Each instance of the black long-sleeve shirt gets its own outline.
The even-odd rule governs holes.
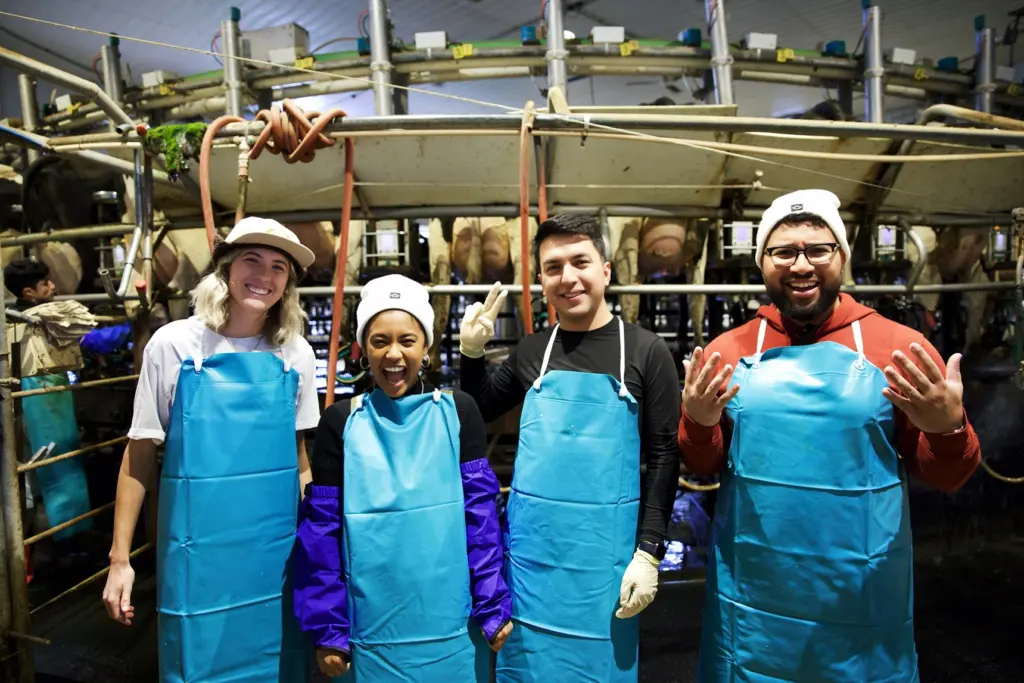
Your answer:
[[[625,382],[630,393],[638,403],[641,449],[647,467],[646,492],[642,513],[641,540],[658,543],[664,540],[678,484],[680,460],[676,437],[681,411],[681,396],[678,375],[672,355],[665,341],[649,330],[624,322],[625,355]],[[485,420],[492,421],[522,403],[528,389],[539,374],[544,354],[552,329],[523,338],[503,363],[490,373],[485,358],[461,358],[461,389],[475,399]],[[559,329],[549,361],[548,370],[576,371],[610,375],[619,380],[620,349],[618,318],[589,332],[575,332]]]
[[[341,400],[324,411],[317,429],[311,464],[313,483],[318,486],[335,486],[343,490],[344,454],[343,436],[350,410],[350,400]],[[453,397],[460,424],[460,464],[486,457],[487,443],[485,426],[477,406],[469,395],[462,391],[454,391]],[[431,392],[434,387],[420,381],[409,390],[408,395]]]

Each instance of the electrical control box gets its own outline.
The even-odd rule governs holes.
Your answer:
[[[142,73],[142,88],[153,88],[169,82],[175,81],[180,79],[180,75],[174,72],[163,70]]]
[[[885,56],[888,61],[893,64],[900,64],[913,66],[916,62],[916,51],[903,48],[890,48],[885,51]]]
[[[305,51],[294,47],[287,47],[283,48],[277,48],[270,51],[269,56],[269,61],[275,64],[286,65],[293,65],[299,60],[306,56]]]
[[[626,42],[625,33],[625,28],[620,26],[596,26],[591,29],[590,37],[594,44],[620,44]]]
[[[430,32],[419,32],[415,33],[415,45],[418,50],[425,50],[432,49],[443,50],[447,49],[448,43],[447,33],[444,31],[434,31]]]
[[[74,105],[83,103],[88,100],[83,96],[76,94],[63,94],[56,97],[54,101],[54,105],[57,111],[63,111],[68,109]]]
[[[252,59],[271,62],[271,51],[286,48],[294,48],[301,57],[309,53],[309,38],[307,30],[295,23],[290,23],[284,25],[261,29],[241,31],[242,47],[242,56]]]
[[[723,224],[722,239],[720,243],[722,251],[721,256],[725,259],[748,256],[753,257],[756,235],[756,228],[754,223],[750,221],[735,221]]]
[[[777,35],[773,34],[752,32],[745,35],[744,42],[747,49],[754,50],[764,50],[773,51],[777,49]]]
[[[1016,75],[1016,71],[1014,67],[1003,65],[997,65],[995,69],[994,79],[998,81],[1010,83],[1018,82],[1015,77]]]

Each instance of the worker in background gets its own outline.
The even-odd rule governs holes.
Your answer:
[[[754,678],[777,681],[887,681],[903,683],[918,680],[912,606],[912,551],[907,478],[909,474],[942,491],[955,491],[971,477],[980,461],[980,445],[963,409],[959,353],[951,356],[948,367],[920,333],[889,320],[840,293],[841,273],[851,254],[837,196],[824,190],[804,190],[778,197],[764,213],[756,237],[756,258],[773,304],[759,308],[756,319],[722,335],[686,362],[679,444],[685,466],[697,475],[722,474],[715,513],[698,675],[702,683],[723,683]]]
[[[28,521],[26,537],[72,520],[90,511],[91,507],[83,458],[72,458],[55,462],[27,473],[25,479],[26,507],[33,512],[25,517]],[[72,393],[64,391],[21,398],[20,407],[25,440],[22,456],[23,461],[60,455],[81,448],[81,443]],[[52,302],[57,291],[47,264],[32,258],[14,260],[4,268],[4,285],[17,299],[9,308],[23,313],[35,307]],[[53,546],[47,538],[36,543],[32,555],[33,573],[39,573],[55,560],[66,561],[68,552],[87,548],[77,542],[81,534],[92,528],[93,519],[86,519],[53,535],[53,542],[71,541],[66,547]],[[22,377],[19,389],[28,390],[67,385],[69,381],[66,372]]]
[[[31,257],[13,261],[4,267],[4,280],[6,288],[16,297],[15,305],[8,307],[21,312],[37,305],[53,301],[56,291],[56,286],[50,278],[50,271],[48,265]]]
[[[129,436],[118,482],[109,572],[103,598],[109,616],[129,626],[136,615],[131,596],[135,576],[128,557],[145,492],[157,490],[157,444],[165,444],[159,483],[157,561],[161,681],[223,681],[225,676],[254,683],[291,683],[308,679],[311,652],[292,613],[289,563],[295,538],[301,487],[311,480],[302,432],[317,427],[319,416],[313,351],[303,336],[304,318],[296,286],[315,255],[277,221],[252,216],[242,219],[213,250],[213,270],[192,290],[193,317],[169,323],[156,331],[145,348]]]
[[[679,460],[674,433],[680,412],[679,379],[670,350],[658,335],[612,316],[604,297],[612,273],[599,223],[591,216],[558,215],[540,224],[532,247],[543,292],[557,312],[558,325],[522,339],[495,372],[489,374],[483,352],[505,299],[497,283],[484,303],[468,307],[460,329],[461,387],[478,401],[485,420],[491,421],[522,403],[519,442],[507,512],[508,535],[506,577],[512,592],[514,630],[497,660],[498,683],[568,681],[636,682],[639,626],[636,616],[654,600],[658,584],[658,567],[665,553],[664,540],[678,484]],[[641,503],[641,453],[646,453],[647,492]]]
[[[500,487],[487,459],[485,424],[474,401],[461,391],[443,393],[420,378],[433,340],[434,313],[424,286],[396,273],[371,280],[363,289],[357,311],[357,339],[364,353],[362,363],[376,382],[372,391],[332,405],[320,419],[312,461],[313,481],[304,501],[296,554],[295,609],[303,628],[314,639],[321,672],[338,677],[352,667],[351,679],[365,683],[401,680],[489,683],[491,674],[489,646],[499,651],[512,629],[510,595],[502,574],[501,535],[495,501]]]

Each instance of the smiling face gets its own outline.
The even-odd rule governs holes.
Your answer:
[[[834,235],[829,228],[806,222],[779,224],[767,238],[762,264],[765,287],[772,301],[783,315],[799,323],[818,323],[834,309],[839,295],[844,258]],[[795,256],[789,248],[809,250]]]
[[[560,324],[567,329],[589,329],[590,325],[606,307],[604,297],[606,288],[610,282],[611,266],[605,261],[592,240],[585,235],[553,235],[541,241],[538,251],[540,266],[539,279],[544,294],[556,310]]]
[[[233,315],[267,315],[272,307],[280,301],[287,286],[291,267],[287,257],[273,249],[257,247],[245,247],[231,263],[228,273],[228,286],[231,299]]]
[[[369,360],[370,370],[377,386],[392,398],[401,397],[415,384],[424,358],[428,351],[425,333],[417,319],[404,310],[386,310],[374,317],[367,326],[365,352]]]

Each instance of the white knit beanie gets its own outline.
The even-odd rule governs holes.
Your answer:
[[[372,280],[365,285],[361,292],[361,299],[356,311],[357,323],[357,340],[361,346],[365,343],[363,336],[366,326],[373,317],[386,310],[403,310],[419,321],[425,331],[428,348],[433,342],[434,313],[430,303],[428,293],[424,286],[407,277],[396,274],[390,274]]]
[[[779,197],[765,210],[757,231],[755,259],[758,267],[762,268],[762,258],[768,236],[776,226],[790,215],[799,214],[811,214],[819,217],[830,227],[847,261],[852,257],[848,242],[846,228],[839,214],[840,201],[835,194],[826,190],[810,189],[796,191]]]

